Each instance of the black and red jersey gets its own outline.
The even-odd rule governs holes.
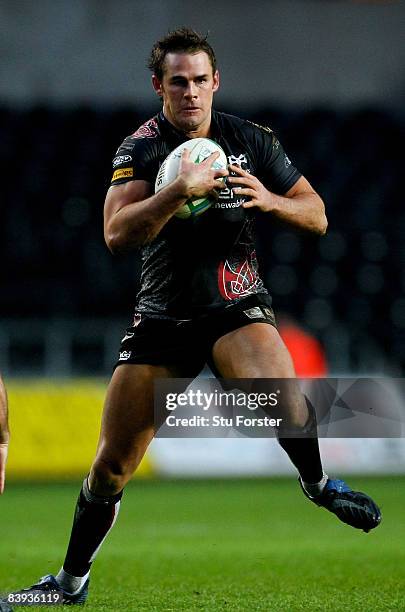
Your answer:
[[[267,292],[259,275],[255,252],[254,227],[256,218],[263,213],[254,209],[244,209],[242,205],[246,198],[233,192],[232,188],[226,187],[220,193],[218,201],[202,215],[183,219],[172,217],[152,242],[141,248],[142,265],[141,288],[137,297],[137,310],[148,315],[166,318],[186,319],[238,301],[249,295]],[[294,185],[301,175],[292,164],[273,132],[269,129],[228,114],[212,111],[211,138],[222,147],[230,163],[237,164],[258,178],[268,189],[277,194],[283,195]],[[149,181],[153,187],[160,166],[169,153],[189,137],[176,129],[160,112],[123,141],[113,160],[112,186],[135,180]]]

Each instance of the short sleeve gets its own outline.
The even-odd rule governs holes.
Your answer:
[[[266,187],[275,193],[281,195],[285,194],[298,180],[302,175],[293,164],[274,133],[270,128],[265,127],[255,124],[251,124],[254,130],[253,143],[256,156],[257,176],[263,183]]]
[[[132,136],[128,136],[119,147],[112,161],[112,172],[111,185],[119,185],[134,180],[143,180],[154,183],[157,170],[152,148],[152,144],[150,140],[143,138],[135,138]]]

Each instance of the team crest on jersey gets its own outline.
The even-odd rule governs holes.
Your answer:
[[[257,261],[255,252],[252,252],[249,258],[243,261],[238,260],[234,262],[227,260],[221,262],[218,268],[218,285],[220,293],[224,299],[231,300],[249,295],[255,293],[261,282],[257,272]]]
[[[145,123],[136,130],[132,135],[133,138],[153,138],[157,136],[157,132],[158,128],[157,123],[155,119],[151,119]]]
[[[228,156],[228,160],[229,164],[235,165],[242,166],[242,164],[247,164],[248,162],[246,154],[242,154],[238,156],[232,155]]]

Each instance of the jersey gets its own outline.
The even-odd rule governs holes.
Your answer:
[[[151,243],[141,247],[142,266],[140,291],[137,296],[136,311],[152,316],[167,318],[187,319],[221,308],[256,293],[268,293],[259,274],[255,248],[255,220],[260,212],[254,209],[244,209],[242,205],[248,198],[238,195],[228,186],[220,191],[219,200],[201,215],[184,219],[173,216]],[[291,162],[272,130],[234,116],[212,110],[210,138],[223,147],[229,163],[236,164],[258,178],[268,189],[277,194],[283,195],[294,185],[301,175]],[[113,160],[112,186],[135,180],[145,180],[153,186],[160,167],[169,153],[189,138],[175,127],[160,112],[123,141]]]

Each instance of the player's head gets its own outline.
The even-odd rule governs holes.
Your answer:
[[[215,54],[207,39],[191,29],[183,27],[170,33],[155,43],[150,56],[148,65],[153,74],[152,81],[154,89],[163,100],[165,116],[177,127],[186,132],[199,134],[198,132],[204,131],[210,123],[212,100],[213,95],[219,86],[219,75],[216,66]]]

